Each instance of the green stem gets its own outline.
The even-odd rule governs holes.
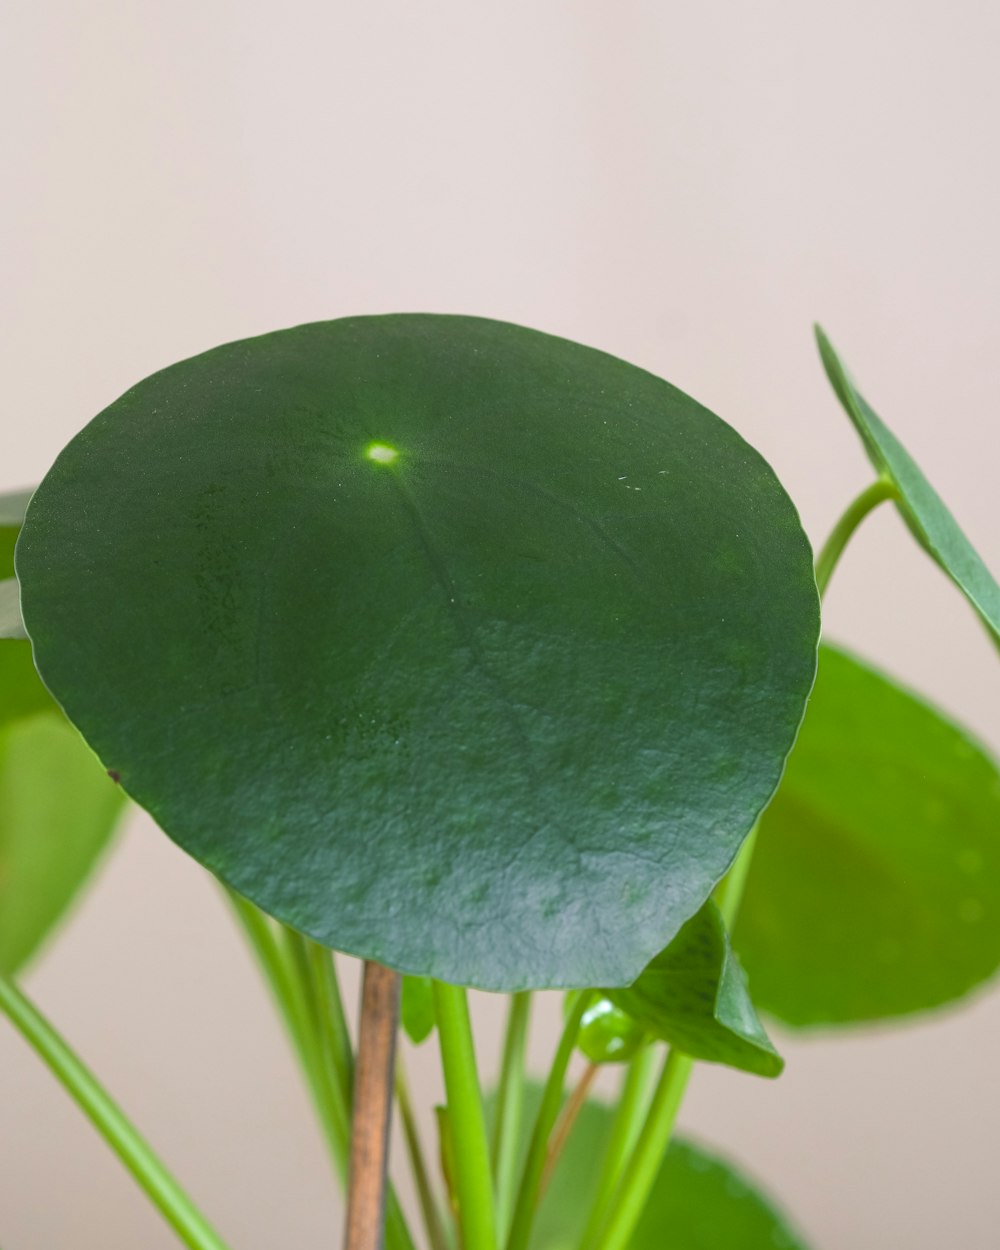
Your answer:
[[[192,1250],[226,1250],[225,1245],[114,1101],[51,1025],[8,978],[0,976],[0,1008],[74,1099],[180,1238]]]
[[[299,1060],[338,1179],[346,1186],[350,1146],[350,1100],[344,1093],[351,1077],[335,1063],[336,1047],[325,1034],[321,1005],[326,994],[333,995],[333,985],[314,987],[312,967],[317,958],[310,953],[313,944],[286,926],[276,924],[246,899],[227,889],[228,897],[263,970]],[[387,1200],[386,1241],[388,1250],[415,1250],[396,1193],[390,1187]],[[335,972],[331,961],[329,976],[332,982]]]
[[[833,572],[848,542],[862,520],[883,501],[897,497],[897,492],[893,483],[885,477],[880,477],[855,498],[838,520],[817,558],[815,571],[817,584],[821,597],[825,592]]]
[[[574,1050],[582,1018],[593,999],[594,991],[582,991],[566,1022],[543,1093],[524,1166],[511,1229],[506,1245],[506,1250],[526,1250],[539,1198],[539,1192],[547,1155],[550,1136],[559,1114],[568,1066]]]
[[[714,897],[727,929],[731,930],[735,923],[745,890],[759,831],[759,819],[754,825],[744,841],[736,858],[727,874],[716,888]]]
[[[690,1057],[672,1050],[666,1059],[660,1079],[654,1092],[646,1120],[614,1196],[614,1201],[602,1230],[597,1239],[586,1244],[598,1250],[625,1250],[641,1215],[662,1162],[694,1063]]]
[[[251,903],[229,890],[230,900],[262,968],[299,1059],[336,1172],[342,1184],[346,1183],[349,1148],[349,1113],[338,1089],[333,1088],[325,1072],[325,1062],[311,1005],[308,981],[303,980],[303,960],[296,956],[296,944],[290,930],[278,928]]]
[[[640,1130],[657,1051],[653,1044],[643,1047],[632,1059],[626,1071],[597,1181],[590,1214],[582,1237],[582,1245],[590,1244],[605,1222],[626,1160],[633,1148]]]
[[[464,1250],[496,1250],[493,1191],[485,1123],[466,993],[462,988],[434,981],[433,990],[454,1158],[455,1177]]]
[[[339,1086],[345,1108],[350,1109],[352,1101],[354,1061],[352,1045],[332,952],[319,944],[306,939],[305,944],[308,967],[315,995],[325,1058]]]
[[[497,1090],[492,1143],[492,1161],[495,1185],[498,1238],[502,1243],[508,1233],[514,1198],[520,1126],[523,1110],[525,1075],[525,1056],[532,1001],[531,992],[514,993],[510,1000],[499,1082]]]
[[[448,1250],[449,1244],[431,1182],[429,1170],[425,1160],[402,1059],[397,1061],[396,1086],[396,1096],[415,1185],[431,1250]]]

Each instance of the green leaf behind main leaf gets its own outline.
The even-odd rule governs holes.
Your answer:
[[[777,795],[763,817],[734,942],[750,974],[757,1005],[791,1025],[810,1026],[870,1021],[928,1009],[960,998],[1000,968],[1000,770],[984,749],[940,713],[855,657],[824,644],[810,706]]]
[[[815,332],[822,360],[830,383],[856,428],[875,468],[894,483],[899,493],[897,505],[904,519],[920,543],[969,600],[994,634],[1000,635],[1000,587],[945,505],[907,451],[861,395],[822,329],[817,326]]]
[[[629,1250],[804,1250],[807,1245],[771,1203],[739,1169],[704,1148],[682,1139],[674,1139],[662,1164],[645,1211],[629,1244]],[[576,1250],[589,1212],[587,1198],[593,1194],[612,1122],[612,1110],[603,1103],[590,1099],[582,1109],[540,1207],[531,1241],[532,1250]],[[525,1123],[530,1124],[537,1109],[541,1087],[531,1082],[526,1092]]]
[[[124,795],[108,778],[78,732],[67,721],[38,678],[27,641],[0,640],[0,973],[12,975],[29,959],[66,910],[108,842],[124,804]],[[30,491],[0,498],[0,579],[13,573],[12,557],[19,517]]]
[[[255,904],[324,944],[410,972],[496,990],[628,983],[706,899],[777,783],[814,675],[818,612],[809,549],[793,507],[766,463],[730,427],[663,380],[597,351],[516,326],[474,318],[402,315],[317,323],[225,346],[162,371],[131,389],[72,441],[31,500],[17,554],[24,618],[43,677],[108,767],[182,847]]]
[[[631,987],[605,991],[613,1002],[650,1032],[690,1056],[770,1077],[779,1076],[784,1063],[773,1047],[756,1014],[747,989],[746,978],[734,954],[718,908],[710,901],[686,924],[663,952],[655,957]]]

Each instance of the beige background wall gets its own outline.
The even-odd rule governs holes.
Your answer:
[[[998,139],[1000,8],[978,0],[844,0],[834,5],[785,0],[732,3],[398,0],[265,3],[261,0],[5,1],[0,5],[2,489],[37,481],[65,440],[110,399],[155,368],[223,341],[308,320],[395,309],[472,312],[515,320],[602,346],[665,375],[731,421],[773,461],[817,540],[869,474],[853,434],[829,396],[810,341],[810,320],[822,318],[880,408],[932,475],[993,568],[1000,568],[997,417],[1000,286]],[[338,1220],[320,1144],[266,1001],[213,887],[147,820],[136,818],[67,930],[32,970],[27,984],[173,1163],[238,1250],[338,1245]],[[960,1010],[903,1030],[834,1042],[782,1038],[789,1070],[778,1084],[702,1067],[683,1112],[686,1126],[745,1161],[784,1198],[820,1250],[995,1246],[1000,1209],[1000,994],[995,990]],[[0,1244],[7,1250],[164,1250],[175,1243],[78,1115],[9,1030],[0,1026]],[[1000,671],[968,612],[886,511],[867,526],[829,598],[828,630],[934,695],[1000,750]],[[431,1049],[416,1062],[420,1092],[435,1088]],[[495,1055],[493,1002],[482,1018],[485,1062]]]

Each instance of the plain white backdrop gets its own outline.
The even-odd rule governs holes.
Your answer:
[[[817,543],[871,471],[829,391],[811,343],[810,322],[823,321],[874,404],[923,465],[990,565],[1000,570],[997,409],[1000,379],[999,7],[979,0],[845,0],[834,6],[791,0],[694,4],[549,0],[390,0],[265,3],[261,0],[51,0],[0,4],[0,373],[3,409],[0,489],[35,483],[67,439],[105,404],[154,369],[224,341],[310,320],[393,310],[459,311],[510,319],[599,346],[664,375],[732,423],[773,462]],[[25,978],[30,991],[110,1085],[237,1249],[338,1246],[341,1222],[321,1144],[267,1001],[215,889],[146,819],[136,816],[70,923]],[[988,988],[973,1003],[906,1027],[838,1039],[778,1037],[789,1067],[777,1084],[701,1066],[682,1112],[687,1129],[742,1161],[780,1196],[818,1250],[995,1246],[1000,1204],[995,1165],[1000,1149],[1000,992]],[[176,1243],[98,1139],[11,1031],[0,1026],[0,1244],[7,1250],[167,1250]],[[1000,667],[967,608],[885,509],[864,526],[829,595],[826,630],[929,694],[1000,750]],[[497,1002],[478,995],[484,1068],[496,1057]],[[412,1060],[421,1099],[438,1088],[431,1046]],[[543,1003],[533,1051],[544,1062],[558,1005]]]

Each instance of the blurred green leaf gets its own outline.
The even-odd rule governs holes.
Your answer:
[[[28,642],[0,640],[0,972],[8,975],[17,971],[36,950],[77,893],[110,838],[125,798],[109,779],[77,731],[67,721],[37,677]],[[13,570],[12,556],[18,521],[30,491],[0,497],[0,577],[9,577]]]
[[[664,951],[655,958],[630,988],[606,990],[609,999],[651,1033],[694,1058],[723,1064],[768,1077],[778,1076],[784,1066],[759,1021],[749,995],[743,970],[733,952],[718,908],[710,901],[687,923]]]
[[[740,1170],[702,1147],[674,1138],[662,1164],[645,1211],[629,1244],[629,1250],[807,1250],[806,1244],[771,1203]],[[587,1197],[594,1192],[612,1121],[612,1109],[592,1099],[583,1106],[539,1210],[531,1242],[532,1250],[576,1250],[588,1213]],[[531,1084],[526,1092],[526,1122],[531,1123],[540,1099],[541,1087]]]
[[[401,1008],[401,1022],[405,1031],[411,1042],[418,1045],[425,1041],[434,1029],[436,1021],[432,983],[430,978],[406,975],[402,981]]]
[[[0,640],[26,640],[27,636],[24,628],[20,610],[18,585],[15,578],[0,580]]]
[[[105,410],[64,450],[31,501],[17,555],[24,618],[44,679],[109,768],[179,844],[244,896],[321,943],[413,972],[494,990],[628,983],[707,898],[777,784],[814,676],[818,607],[808,545],[791,502],[765,462],[730,427],[666,382],[601,352],[516,326],[475,318],[399,314],[313,324],[221,347],[154,374]]]
[[[817,326],[815,331],[821,357],[830,383],[856,428],[875,468],[893,482],[899,493],[897,505],[905,521],[919,542],[964,594],[994,633],[1000,635],[1000,587],[968,540],[950,512],[906,450],[861,395],[822,329]]]
[[[995,973],[1000,964],[1000,775],[996,764],[974,739],[924,702],[848,653],[823,645],[817,682],[800,735],[778,792],[763,818],[734,941],[749,973],[758,1006],[790,1024],[802,1026],[863,1022],[923,1010],[957,999]]]

